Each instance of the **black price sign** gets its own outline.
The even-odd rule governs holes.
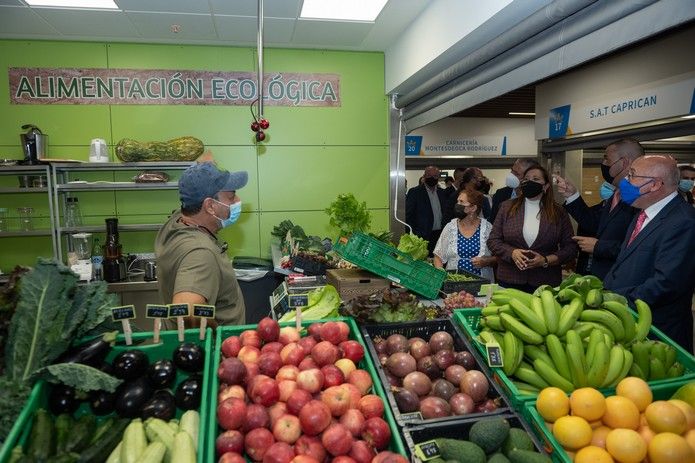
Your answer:
[[[402,414],[400,416],[402,421],[405,422],[409,422],[419,420],[423,420],[423,415],[419,412],[414,412],[410,413]]]
[[[487,359],[489,367],[503,367],[503,361],[502,354],[500,346],[496,343],[489,343],[485,345],[486,347]]]
[[[113,321],[119,321],[123,320],[136,319],[135,309],[133,305],[114,307],[111,309]]]
[[[432,441],[423,442],[415,445],[415,452],[419,459],[424,461],[432,459],[438,457],[440,453],[438,446],[435,440],[430,440]]]
[[[193,307],[193,316],[201,318],[215,318],[215,305],[201,305],[195,304]]]
[[[306,307],[308,304],[308,295],[306,294],[300,294],[296,295],[289,295],[288,299],[289,301],[289,306],[292,307]]]
[[[189,308],[188,304],[168,304],[169,313],[168,311],[169,318],[182,317],[187,317],[189,314]]]
[[[169,318],[169,308],[167,305],[147,304],[146,307],[146,318],[154,319]]]

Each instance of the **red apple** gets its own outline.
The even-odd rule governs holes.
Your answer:
[[[271,428],[280,417],[288,413],[287,405],[283,402],[278,402],[269,408],[268,409],[268,414],[270,418],[270,426]]]
[[[362,397],[359,402],[358,407],[366,419],[377,417],[382,418],[384,411],[384,405],[382,399],[378,396],[373,394],[369,394]]]
[[[321,323],[316,322],[311,324],[308,328],[308,334],[312,337],[319,343],[322,339],[320,333],[322,325]]]
[[[350,407],[350,395],[349,391],[341,386],[332,386],[322,392],[321,397],[322,402],[326,404],[331,411],[331,414],[335,417],[341,417]]]
[[[298,416],[290,415],[290,414],[285,414],[276,421],[272,428],[273,435],[277,441],[293,444],[298,439],[301,434],[301,428]]]
[[[230,336],[223,341],[221,347],[221,351],[225,357],[235,357],[238,355],[239,351],[242,347],[241,342],[238,336]]]
[[[261,353],[268,352],[273,352],[280,353],[283,347],[284,347],[282,343],[276,341],[274,342],[270,342],[266,344],[265,343],[261,349]]]
[[[265,353],[261,353],[258,360],[259,372],[272,378],[274,378],[279,370],[283,365],[283,360],[280,354],[273,352],[267,352]]]
[[[291,463],[322,463],[322,461],[320,461],[308,455],[296,455],[291,461]]]
[[[356,364],[360,362],[364,356],[364,349],[360,343],[354,340],[349,340],[340,343],[339,346],[343,353],[343,357],[352,360]]]
[[[291,342],[298,342],[301,337],[299,331],[293,327],[287,326],[281,328],[278,339],[283,345],[289,344]]]
[[[339,356],[339,351],[337,346],[327,341],[321,341],[315,345],[312,349],[311,355],[314,360],[319,367],[326,365],[333,364],[338,360]]]
[[[271,446],[264,455],[262,462],[265,463],[290,463],[295,456],[294,450],[291,446],[286,443],[282,442],[277,442]]]
[[[373,417],[366,420],[362,434],[362,438],[369,444],[379,450],[383,450],[388,446],[391,439],[391,433],[388,424],[381,418],[377,417]]]
[[[260,336],[256,330],[244,330],[240,335],[240,339],[242,346],[252,346],[260,349],[262,342]]]
[[[338,423],[330,425],[322,434],[321,441],[325,449],[333,456],[346,455],[350,452],[354,440],[349,430],[344,426]]]
[[[280,352],[280,356],[284,365],[299,365],[301,361],[305,358],[306,354],[303,348],[296,342],[292,342],[285,345]]]
[[[349,455],[352,458],[358,463],[370,463],[374,457],[376,453],[372,447],[363,440],[359,440],[354,442]]]
[[[292,392],[297,389],[296,382],[291,380],[281,380],[283,381],[278,381],[278,385],[280,393],[279,401],[283,402],[287,402]]]
[[[362,413],[358,409],[351,408],[346,411],[340,418],[340,423],[344,425],[351,433],[355,437],[361,436],[366,420]]]
[[[246,390],[247,396],[251,397],[250,396],[254,388],[259,382],[264,380],[271,379],[273,379],[265,375],[259,374],[247,381]]]
[[[299,367],[292,365],[283,365],[277,373],[275,377],[276,381],[289,380],[295,381],[297,376],[299,372]]]
[[[218,404],[229,398],[235,397],[241,399],[245,401],[246,399],[246,393],[243,387],[239,385],[232,385],[234,386],[224,387],[218,394]]]
[[[308,370],[300,371],[296,378],[297,386],[301,389],[303,389],[313,394],[319,392],[323,387],[324,381],[324,377],[322,372],[318,369],[310,369]]]
[[[407,459],[401,455],[389,451],[385,451],[377,454],[371,461],[371,463],[408,463]]]
[[[306,370],[310,369],[319,368],[315,361],[314,360],[311,356],[307,356],[302,360],[298,366],[299,370]]]
[[[260,349],[254,346],[246,345],[241,348],[238,354],[237,358],[245,363],[256,363],[260,355]]]
[[[270,417],[266,408],[261,405],[255,404],[249,404],[247,407],[245,423],[242,431],[246,433],[254,429],[263,427],[268,429],[270,426]]]
[[[243,400],[236,398],[229,398],[219,404],[217,408],[217,416],[218,422],[223,429],[228,430],[235,430],[240,428],[244,424],[246,415],[247,408],[245,403]]]
[[[303,349],[305,354],[306,355],[310,355],[312,348],[319,342],[311,336],[307,336],[302,338],[301,338],[298,343]]]
[[[362,396],[363,395],[367,394],[371,388],[373,383],[370,374],[366,370],[358,369],[349,374],[348,378],[348,382],[356,386],[360,391]]]
[[[357,369],[356,365],[352,360],[345,358],[341,358],[335,362],[335,366],[340,369],[346,379],[351,372]]]
[[[253,402],[267,407],[271,406],[279,400],[280,393],[278,385],[276,381],[268,378],[269,379],[264,379],[256,383],[252,389],[249,395]]]
[[[313,399],[312,394],[305,390],[297,388],[290,395],[290,396],[286,402],[287,404],[287,411],[294,415],[298,415],[302,407]]]
[[[275,442],[273,435],[267,428],[258,428],[251,431],[245,435],[245,450],[248,457],[255,461],[262,461],[265,453]]]
[[[218,463],[246,463],[246,459],[241,455],[239,453],[233,452],[228,452],[226,453],[225,453],[219,458]]]
[[[259,321],[257,328],[258,335],[263,341],[268,342],[273,342],[278,340],[280,329],[278,322],[269,317],[265,317]]]
[[[339,385],[345,383],[345,377],[343,373],[337,366],[333,365],[325,365],[320,369],[324,376],[324,387],[326,388]]]
[[[350,332],[350,328],[348,324],[346,322],[340,321],[338,322],[337,322],[340,329],[342,341],[347,341],[349,337]]]
[[[354,459],[349,456],[343,455],[342,455],[332,459],[331,463],[357,463]]]
[[[246,384],[248,384],[253,378],[259,374],[259,368],[257,363],[255,362],[243,362],[246,368],[247,372],[246,380]]]
[[[320,434],[323,430],[327,428],[331,422],[331,414],[330,410],[323,402],[316,400],[312,400],[303,406],[300,411],[299,416],[301,427],[303,433],[312,436]]]
[[[337,346],[341,342],[347,339],[342,339],[342,335],[340,327],[337,322],[326,322],[321,326],[320,333],[322,340],[327,341]]]
[[[309,456],[320,462],[324,461],[326,457],[326,452],[321,443],[320,439],[316,437],[305,435],[301,435],[294,446],[295,453],[298,455],[304,455]]]
[[[358,409],[360,400],[362,396],[362,394],[358,388],[352,384],[348,383],[344,383],[342,386],[349,392],[350,398],[350,408]]]
[[[246,378],[247,374],[246,368],[242,361],[234,357],[230,357],[223,360],[218,367],[217,374],[219,379],[223,382],[229,385],[233,385],[242,384]]]
[[[228,452],[235,452],[241,454],[244,452],[244,435],[237,430],[227,430],[217,436],[215,444],[217,455],[222,455]]]

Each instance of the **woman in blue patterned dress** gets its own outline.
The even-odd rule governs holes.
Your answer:
[[[487,241],[492,228],[491,224],[483,218],[481,212],[485,198],[483,194],[475,190],[468,189],[460,191],[454,210],[455,218],[445,225],[433,252],[435,267],[450,270],[462,270],[479,275],[493,282],[494,278],[492,266],[496,263],[496,258],[492,256],[487,246]]]

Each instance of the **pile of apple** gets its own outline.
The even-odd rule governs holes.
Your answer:
[[[216,450],[220,463],[241,463],[246,461],[244,455],[256,462],[271,463],[407,463],[406,457],[385,450],[391,441],[391,430],[383,418],[384,406],[381,397],[370,393],[373,384],[370,374],[357,366],[364,356],[364,349],[359,342],[349,339],[349,327],[346,323],[333,321],[311,324],[305,337],[295,327],[282,327],[269,317],[259,322],[256,330],[248,330],[225,339],[221,346],[223,356],[217,372],[220,383],[218,394],[217,421],[223,432],[216,438]]]

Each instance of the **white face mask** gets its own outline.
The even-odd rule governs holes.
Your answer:
[[[508,172],[505,181],[506,186],[514,189],[519,187],[520,183],[519,179],[512,172]]]

